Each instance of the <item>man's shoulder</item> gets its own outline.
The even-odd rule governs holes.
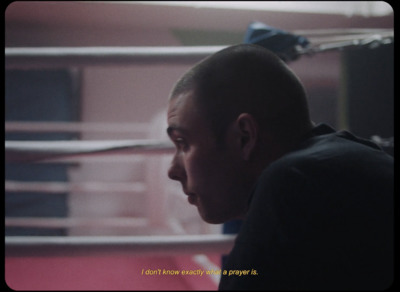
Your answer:
[[[328,187],[332,189],[343,187],[347,184],[359,184],[364,181],[369,180],[381,184],[388,181],[393,178],[393,158],[386,154],[378,147],[347,132],[332,132],[327,134],[316,135],[305,141],[298,147],[275,161],[265,168],[258,180],[256,191],[257,189],[263,191],[264,188],[281,190],[285,188],[292,190],[300,186],[306,187],[306,181],[309,188],[316,189],[324,187]]]
[[[302,169],[316,166],[333,168],[337,167],[356,166],[367,164],[371,165],[378,164],[393,164],[393,158],[384,152],[379,146],[368,140],[356,136],[346,131],[334,132],[336,131],[326,131],[312,137],[304,141],[297,147],[272,163],[266,170],[273,172],[287,171],[288,167],[293,167]]]

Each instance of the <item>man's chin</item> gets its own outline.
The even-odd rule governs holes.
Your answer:
[[[236,216],[232,215],[230,216],[223,212],[223,210],[218,210],[215,212],[205,212],[205,210],[200,206],[202,205],[197,205],[198,210],[199,214],[203,221],[210,224],[222,224],[232,220],[240,219],[244,219],[246,214],[244,213],[239,215],[237,213]]]
[[[199,214],[203,221],[210,224],[222,224],[230,220],[230,218],[223,218],[220,213],[218,214],[212,214],[202,211],[197,205],[199,213]]]

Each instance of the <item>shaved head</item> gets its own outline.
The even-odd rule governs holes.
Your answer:
[[[205,117],[209,121],[209,125],[217,137],[222,137],[230,122],[242,113],[249,113],[255,118],[262,130],[266,129],[275,134],[275,138],[285,141],[308,130],[311,124],[309,114],[306,95],[303,86],[296,76],[281,59],[271,52],[259,46],[245,44],[241,44],[224,49],[203,60],[184,74],[174,87],[170,95],[170,100],[183,93],[193,90],[195,102]]]

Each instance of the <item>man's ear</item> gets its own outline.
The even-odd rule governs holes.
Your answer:
[[[251,155],[255,148],[258,137],[259,132],[258,124],[254,117],[250,114],[246,113],[241,113],[236,120],[236,124],[240,139],[240,150],[242,154],[243,159],[247,161],[249,160]]]

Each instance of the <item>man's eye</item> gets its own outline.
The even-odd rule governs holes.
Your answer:
[[[178,149],[183,150],[183,151],[187,150],[188,146],[186,142],[181,138],[177,138],[176,140],[175,138],[175,143]]]

